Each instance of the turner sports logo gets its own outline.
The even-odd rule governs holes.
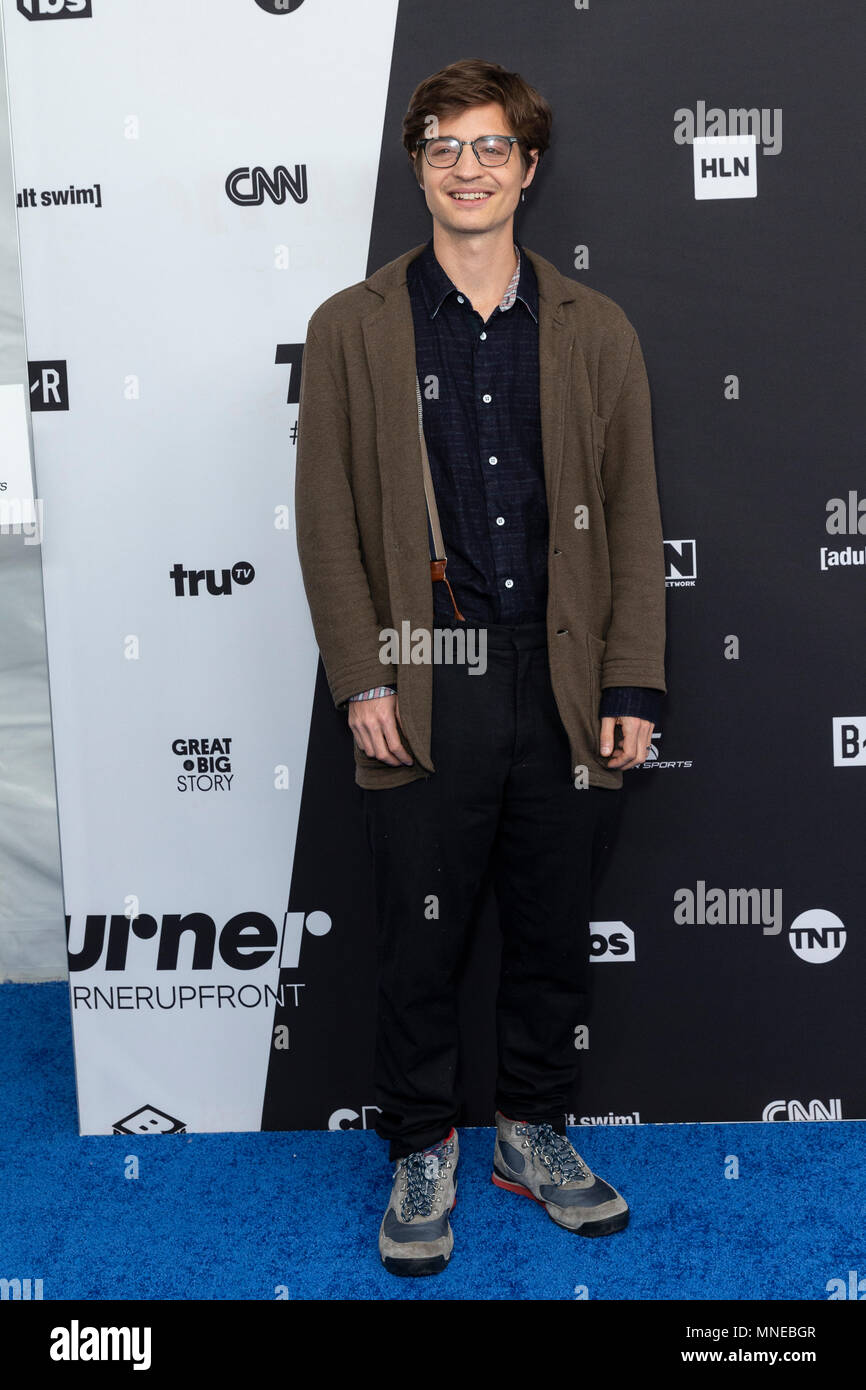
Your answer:
[[[174,592],[176,597],[199,596],[204,584],[204,591],[215,596],[231,596],[233,584],[245,587],[254,581],[256,571],[249,562],[240,561],[235,563],[230,569],[221,569],[219,582],[217,579],[217,572],[213,569],[197,570],[185,569],[179,561],[175,563],[169,574],[174,583]]]
[[[632,770],[637,771],[690,769],[693,765],[692,760],[673,760],[661,758],[658,743],[661,737],[662,730],[655,730],[651,737],[651,742],[646,759],[643,764],[639,764]]]
[[[280,980],[278,988],[252,981],[239,985],[224,980],[214,983],[194,983],[195,973],[227,969],[247,974],[273,965],[275,958],[281,971],[297,969],[303,940],[309,935],[319,937],[330,933],[333,921],[325,911],[289,912],[284,915],[281,933],[267,915],[252,911],[235,914],[219,930],[213,918],[204,913],[166,914],[160,919],[146,913],[138,916],[87,914],[77,949],[71,949],[71,917],[66,917],[67,943],[72,1009],[103,1010],[144,1010],[250,1008],[297,1005],[299,985]],[[149,976],[148,983],[131,982],[107,983],[105,974],[123,975],[136,971]],[[98,972],[100,983],[79,982],[88,971]],[[187,977],[180,985],[171,981],[172,972]],[[152,981],[154,972],[166,979]]]

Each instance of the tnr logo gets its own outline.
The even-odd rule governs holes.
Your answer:
[[[833,717],[833,754],[834,766],[866,766],[866,716],[860,717]]]

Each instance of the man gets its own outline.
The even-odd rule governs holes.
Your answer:
[[[551,109],[519,75],[482,60],[463,60],[420,83],[404,120],[403,141],[432,218],[432,239],[327,300],[310,319],[302,375],[296,490],[298,548],[314,626],[335,705],[347,708],[373,866],[378,927],[379,994],[375,1072],[380,1133],[397,1167],[378,1238],[381,1260],[394,1274],[430,1274],[444,1269],[452,1253],[458,1138],[456,979],[487,872],[496,891],[503,945],[496,1018],[498,1063],[493,1183],[533,1199],[564,1229],[586,1235],[610,1235],[628,1222],[625,1198],[591,1171],[569,1142],[564,1122],[578,1075],[573,1032],[587,998],[591,887],[614,833],[624,771],[646,758],[664,684],[664,575],[647,380],[637,335],[620,308],[514,241],[513,216],[549,142]],[[434,572],[419,437],[419,392],[423,435],[447,563]],[[438,634],[469,635],[473,628],[485,661],[429,661]],[[411,639],[410,651],[385,639],[395,632]]]

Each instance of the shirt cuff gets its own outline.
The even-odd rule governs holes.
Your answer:
[[[658,726],[662,706],[663,692],[650,687],[608,687],[602,691],[599,714],[601,718],[629,716],[647,720]]]
[[[379,686],[369,690],[352,695],[348,697],[349,701],[355,701],[381,697],[392,694],[396,694],[396,688],[391,686]]]

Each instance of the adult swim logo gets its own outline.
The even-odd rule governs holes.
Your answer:
[[[181,563],[177,561],[168,575],[174,582],[175,597],[191,596],[196,597],[205,592],[215,596],[231,596],[233,589],[233,585],[245,587],[255,579],[255,570],[249,562],[239,561],[230,568],[221,570],[219,580],[214,569],[197,570],[185,569]]]
[[[261,166],[240,166],[232,170],[226,178],[225,187],[227,195],[234,204],[242,206],[261,206],[268,200],[277,205],[284,205],[288,194],[297,204],[304,204],[308,199],[307,164],[296,164],[292,175],[286,166],[276,165],[271,175]]]
[[[663,540],[666,587],[695,587],[697,575],[696,544],[695,539],[682,539],[678,540]]]
[[[830,498],[826,504],[826,532],[832,536],[866,536],[866,497],[861,499],[856,490],[849,490],[846,498]],[[822,546],[820,550],[820,571],[866,566],[866,545],[848,545],[837,549],[830,546]]]
[[[198,791],[230,791],[233,779],[231,760],[231,737],[222,736],[217,738],[177,738],[171,743],[172,752],[181,760],[182,772],[177,775],[177,790],[181,792]]]

